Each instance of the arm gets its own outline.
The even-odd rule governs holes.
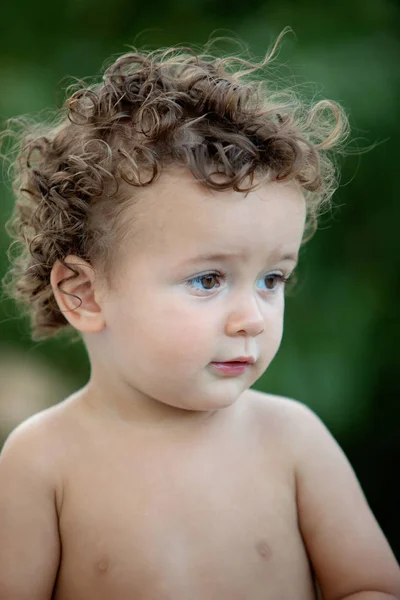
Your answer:
[[[0,457],[0,598],[4,600],[50,600],[59,564],[60,550],[57,515],[55,503],[55,488],[52,480],[51,455],[46,448],[46,431],[38,431],[37,419],[33,418],[16,429],[7,440]]]
[[[368,505],[352,468],[340,447],[317,416],[303,405],[296,403],[293,412],[295,422],[293,432],[299,526],[317,578],[324,600],[400,600],[400,569],[387,541],[373,515]]]

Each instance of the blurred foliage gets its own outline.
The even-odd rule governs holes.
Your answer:
[[[398,107],[400,103],[400,9],[394,1],[386,0],[318,2],[314,0],[249,0],[245,3],[233,0],[154,0],[151,4],[122,0],[102,4],[94,0],[67,0],[63,3],[22,1],[2,4],[0,30],[0,118],[38,112],[61,101],[65,78],[99,75],[102,63],[112,55],[128,51],[130,45],[157,47],[180,43],[203,44],[212,35],[238,36],[256,56],[262,56],[280,31],[289,24],[296,34],[285,36],[279,57],[282,75],[303,94],[335,99],[347,109],[352,127],[353,147],[376,146],[369,152],[346,157],[342,162],[341,186],[335,196],[335,208],[323,217],[316,236],[303,249],[297,290],[287,300],[285,340],[276,359],[255,387],[296,398],[313,407],[336,436],[352,463],[372,507],[395,552],[400,556],[400,527],[394,483],[400,455],[398,385],[399,354],[397,309],[399,293],[399,243],[400,203],[396,202],[399,134]],[[44,357],[55,369],[68,375],[73,389],[85,384],[90,371],[84,347],[55,340],[32,344],[27,325],[10,301],[3,299],[0,305],[0,332],[2,344]],[[3,224],[11,212],[12,200],[3,170],[0,204],[0,220]],[[0,232],[0,276],[7,269],[6,249],[10,240]]]

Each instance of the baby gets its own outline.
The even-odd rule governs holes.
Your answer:
[[[0,599],[5,600],[310,600],[385,600],[400,598],[400,569],[343,452],[317,416],[300,402],[250,389],[272,362],[282,338],[285,284],[296,267],[300,247],[332,195],[337,178],[328,152],[343,142],[348,130],[343,109],[329,100],[306,105],[289,90],[279,95],[257,76],[268,67],[280,38],[262,63],[196,53],[186,48],[125,53],[105,70],[102,82],[73,89],[55,122],[23,128],[17,136],[19,153],[14,165],[15,209],[9,229],[21,246],[5,289],[30,308],[34,339],[44,339],[63,330],[76,332],[86,346],[92,370],[87,385],[60,403],[29,418],[9,435],[0,457]]]

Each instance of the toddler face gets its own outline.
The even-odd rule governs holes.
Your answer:
[[[278,350],[282,338],[284,306],[284,279],[293,271],[302,238],[305,219],[305,203],[303,195],[294,183],[269,183],[247,195],[231,190],[220,192],[209,190],[197,182],[188,171],[177,169],[162,174],[156,182],[140,191],[140,201],[129,209],[126,218],[132,220],[132,229],[121,245],[115,284],[102,303],[106,327],[101,333],[103,353],[107,352],[108,377],[115,377],[137,398],[157,401],[175,407],[197,411],[211,411],[229,406],[263,374]],[[218,370],[212,363],[231,361],[240,356],[251,356],[256,360],[239,375],[228,375]],[[208,260],[205,255],[233,255]]]

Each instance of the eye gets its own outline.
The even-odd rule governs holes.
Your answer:
[[[265,281],[266,289],[269,291],[275,291],[279,284],[285,284],[289,279],[289,277],[278,273],[270,273],[263,278],[264,283]]]
[[[217,283],[226,279],[226,273],[214,272],[208,272],[186,281],[188,286],[200,291],[214,291],[220,287],[220,283],[216,285]],[[279,273],[270,273],[261,278],[265,285],[264,291],[272,292],[274,293],[280,285],[284,285],[289,279],[289,277]]]
[[[188,285],[196,289],[200,289],[200,291],[213,291],[215,288],[215,281],[218,279],[224,280],[226,276],[225,274],[216,272],[209,272],[191,279],[187,281]],[[203,287],[197,287],[193,284],[200,283]]]

